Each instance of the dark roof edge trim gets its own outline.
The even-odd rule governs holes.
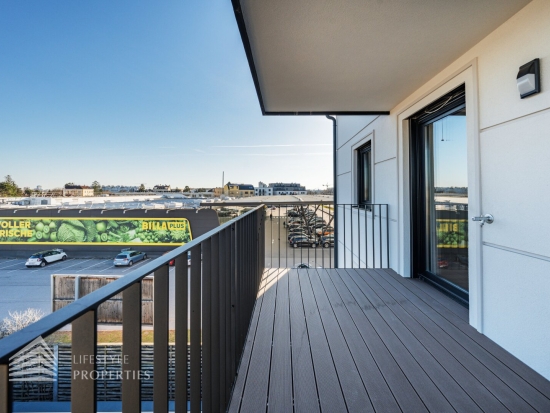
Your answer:
[[[241,7],[240,0],[231,0],[235,16],[243,45],[250,69],[260,106],[262,115],[271,116],[322,116],[329,115],[344,116],[385,115],[389,115],[390,111],[333,111],[311,112],[266,112],[260,87],[251,47]]]
[[[384,115],[390,115],[390,111],[340,111],[304,112],[265,112],[264,110],[263,114],[267,116],[324,116],[328,115],[343,116],[354,116],[377,115],[375,116]]]
[[[231,0],[235,16],[239,30],[252,76],[258,98],[261,110],[263,115],[266,115],[263,99],[260,88],[259,81],[256,70],[252,52],[250,43],[241,7],[240,0]]]

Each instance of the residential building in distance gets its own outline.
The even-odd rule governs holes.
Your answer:
[[[196,188],[186,192],[182,192],[183,195],[188,197],[191,198],[199,198],[197,199],[206,198],[213,198],[217,197],[215,190],[215,188],[208,188],[210,189],[202,188]]]
[[[64,189],[63,190],[63,196],[78,197],[90,197],[94,196],[94,191],[92,187],[81,185],[65,185]]]
[[[306,195],[307,192],[305,187],[300,185],[299,183],[283,183],[277,182],[279,183],[270,183],[269,186],[272,190],[272,195]]]
[[[255,196],[272,196],[273,194],[273,188],[266,184],[260,181],[257,187],[254,188]]]
[[[171,186],[169,185],[156,185],[153,187],[153,191],[156,192],[171,192]]]
[[[138,186],[113,185],[103,185],[102,188],[103,192],[115,193],[126,192],[137,192],[139,188]]]
[[[255,195],[255,189],[252,185],[248,184],[244,184],[232,183],[228,182],[224,187],[224,195],[231,197],[251,197]]]

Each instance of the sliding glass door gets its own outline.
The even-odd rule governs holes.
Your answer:
[[[411,149],[411,187],[413,198],[413,271],[453,295],[464,303],[468,303],[468,193],[466,111],[464,89],[459,88],[418,113],[412,120]]]

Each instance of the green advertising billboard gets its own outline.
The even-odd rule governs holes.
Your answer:
[[[42,218],[20,217],[14,218],[0,217],[0,244],[45,244],[68,245],[133,245],[152,244],[160,246],[172,246],[179,245],[189,242],[192,238],[191,228],[187,218],[154,218],[150,219],[136,218],[82,218],[78,219],[64,218]]]

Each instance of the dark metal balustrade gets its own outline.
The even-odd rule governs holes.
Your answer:
[[[266,202],[268,209],[266,213],[266,268],[286,268],[297,267],[301,264],[306,264],[310,267],[323,268],[390,268],[389,228],[390,224],[388,204],[338,204],[335,209],[333,202],[308,201],[291,202],[281,201],[277,202]],[[318,228],[325,235],[332,235],[337,242],[324,242],[319,233],[309,225],[303,224],[298,227],[312,240],[298,245],[289,243],[288,239],[291,220],[295,218],[307,222],[308,217],[305,212],[309,212],[324,222],[324,227]],[[256,207],[258,202],[230,201],[229,202],[203,203],[204,207],[216,208],[227,207]]]
[[[188,401],[192,412],[217,412],[226,410],[254,306],[265,263],[265,208],[261,205],[180,247],[61,309],[20,331],[0,341],[0,413],[12,412],[9,373],[9,359],[38,337],[45,337],[71,323],[73,367],[78,362],[78,375],[72,374],[71,411],[80,413],[95,412],[97,408],[96,381],[88,379],[95,371],[96,361],[88,356],[97,354],[97,310],[99,305],[119,293],[123,293],[123,323],[122,412],[141,412],[141,401],[139,373],[141,362],[141,282],[147,275],[154,275],[154,341],[153,400],[155,412],[167,412],[169,405],[169,262],[175,258],[175,340],[175,412],[188,412]],[[191,251],[191,264],[189,269],[187,255]],[[190,388],[190,400],[188,400],[188,384]],[[188,365],[188,346],[190,353]]]

